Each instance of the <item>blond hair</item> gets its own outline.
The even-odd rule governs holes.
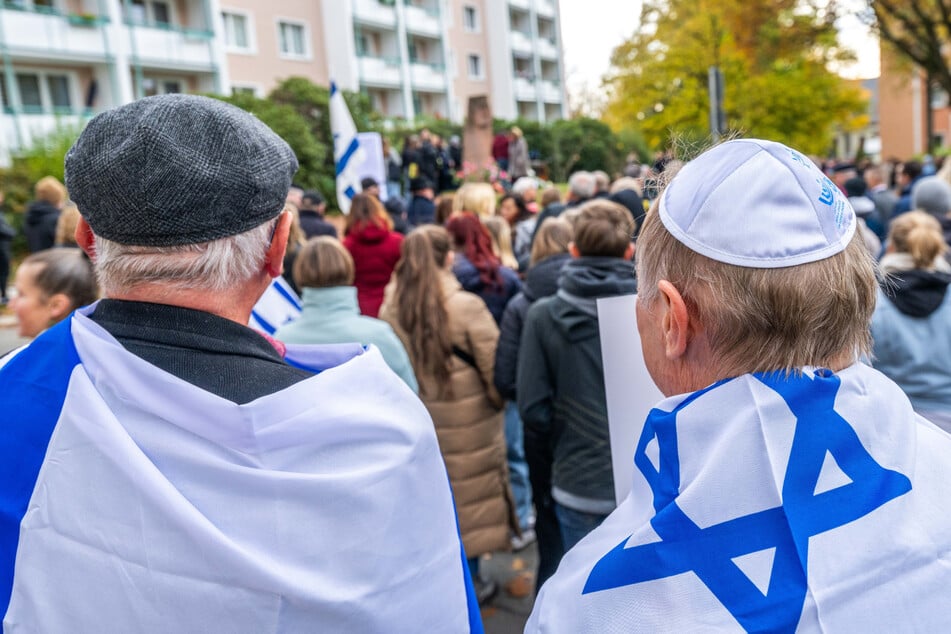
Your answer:
[[[541,192],[540,201],[543,208],[555,203],[561,203],[562,198],[561,193],[556,187],[548,187]]]
[[[484,218],[495,215],[497,200],[496,194],[492,186],[487,183],[466,183],[457,191],[453,201],[453,212],[467,211]]]
[[[568,252],[568,248],[573,238],[573,232],[572,225],[566,220],[559,217],[546,219],[538,229],[531,248],[530,265],[534,265],[551,256]]]
[[[68,202],[64,205],[57,221],[54,243],[57,246],[68,246],[73,247],[78,246],[75,238],[76,228],[81,215],[75,203]]]
[[[921,211],[912,211],[900,215],[891,222],[887,238],[897,252],[909,254],[913,260],[915,268],[924,269],[934,269],[935,261],[947,252],[948,246],[945,241],[939,221],[928,213]]]
[[[58,207],[62,205],[67,198],[67,191],[65,187],[59,180],[52,176],[46,176],[37,181],[34,187],[35,197],[37,200],[46,202]]]
[[[352,285],[355,273],[355,268],[352,256],[346,248],[335,238],[328,236],[318,236],[307,241],[295,259],[293,270],[293,277],[300,288],[319,288]]]
[[[659,280],[667,280],[680,292],[688,308],[706,330],[712,354],[719,359],[718,368],[724,377],[766,371],[795,371],[804,366],[830,367],[845,355],[855,358],[871,350],[869,324],[875,304],[877,284],[874,264],[865,248],[861,234],[857,231],[845,250],[820,261],[783,268],[747,268],[715,261],[691,250],[673,237],[659,219],[655,202],[645,219],[638,241],[637,266],[639,301],[651,302],[657,297]]]
[[[518,262],[513,251],[511,235],[511,229],[507,221],[500,216],[491,216],[482,219],[483,225],[487,228],[492,239],[493,247],[493,251],[499,258],[504,266],[517,270],[518,268]]]

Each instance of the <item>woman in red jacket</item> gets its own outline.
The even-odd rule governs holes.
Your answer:
[[[374,196],[360,193],[353,197],[347,221],[343,243],[353,257],[355,267],[354,284],[357,289],[358,303],[362,314],[376,318],[383,300],[383,292],[400,257],[402,235],[394,231],[392,221],[382,205]]]

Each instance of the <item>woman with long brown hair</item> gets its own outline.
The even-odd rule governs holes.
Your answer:
[[[400,246],[404,237],[393,229],[393,222],[383,206],[376,197],[361,193],[353,197],[347,220],[343,244],[352,255],[355,267],[354,285],[357,289],[359,306],[362,314],[377,318],[383,298],[384,289],[389,281],[395,266],[400,257]]]
[[[409,353],[418,380],[420,397],[432,416],[456,501],[461,534],[478,594],[482,600],[494,593],[494,584],[482,582],[478,574],[478,563],[480,555],[509,547],[510,531],[518,532],[506,466],[502,403],[493,385],[492,374],[499,331],[485,304],[477,295],[464,291],[452,272],[453,253],[449,234],[441,227],[429,225],[415,229],[403,242],[401,258],[379,316],[391,324]]]

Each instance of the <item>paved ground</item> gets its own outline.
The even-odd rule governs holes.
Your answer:
[[[496,597],[483,607],[482,613],[486,634],[521,634],[530,613],[534,600],[534,574],[537,564],[537,550],[534,544],[517,553],[497,553],[482,559],[481,566],[483,573],[500,585]]]

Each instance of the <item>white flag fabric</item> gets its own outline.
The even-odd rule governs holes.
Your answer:
[[[564,557],[559,568],[541,590],[525,632],[679,632],[683,631],[838,632],[951,632],[951,529],[951,437],[915,414],[900,388],[875,370],[858,363],[838,373],[806,370],[802,375],[746,375],[661,402],[649,415],[634,454],[635,470],[632,492],[613,513]]]
[[[342,94],[332,80],[331,84],[329,105],[331,129],[334,147],[334,157],[336,172],[336,189],[338,205],[344,214],[349,213],[350,203],[354,195],[361,191],[360,178],[358,168],[367,159],[357,137],[357,130]]]
[[[430,418],[420,401],[386,366],[378,351],[356,345],[294,347],[294,357],[320,373],[279,392],[239,406],[167,374],[134,355],[81,313],[42,334],[0,369],[0,407],[4,413],[4,433],[0,441],[0,595],[5,632],[445,632],[482,631],[459,538],[449,484]]]
[[[301,300],[282,276],[275,277],[265,292],[252,309],[251,318],[248,325],[269,335],[273,335],[278,328],[299,318],[302,310]]]

